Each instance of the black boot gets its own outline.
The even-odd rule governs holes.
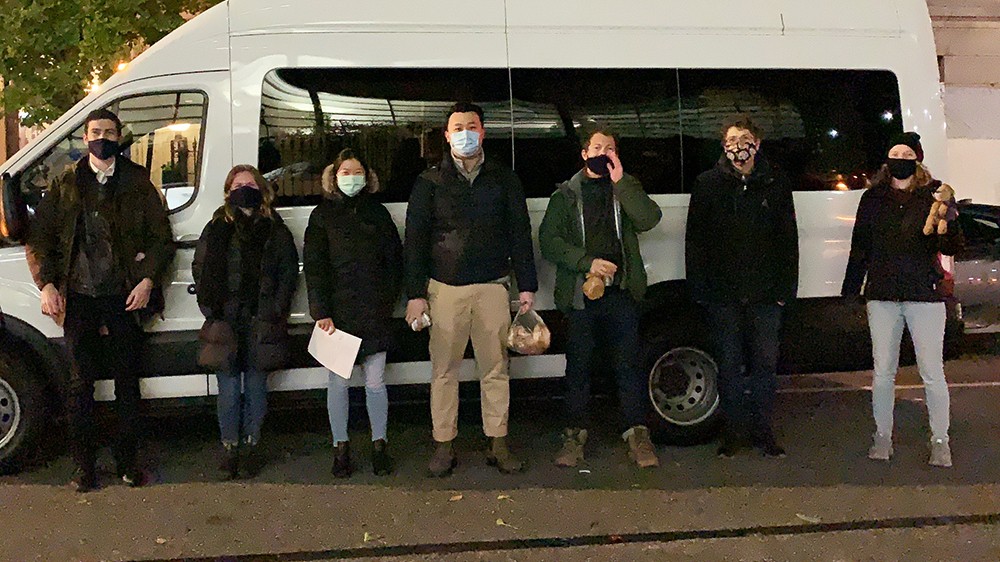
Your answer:
[[[350,458],[349,442],[346,441],[335,444],[334,450],[335,454],[334,460],[331,472],[336,478],[348,478],[353,474],[354,468],[353,464]]]
[[[74,477],[72,481],[74,488],[77,493],[86,493],[99,489],[99,481],[96,473],[96,469],[92,468],[88,469],[77,469]]]
[[[262,470],[266,464],[266,459],[259,444],[246,441],[242,446],[242,450],[241,455],[242,459],[241,466],[241,471],[244,476],[248,478],[255,478]]]
[[[394,470],[394,462],[387,450],[387,443],[384,439],[380,439],[373,442],[372,463],[374,474],[379,475],[388,475]]]
[[[232,480],[238,478],[239,466],[239,462],[238,445],[233,443],[223,443],[222,458],[219,466],[219,470],[225,479]]]
[[[720,444],[716,454],[721,458],[731,458],[735,456],[744,445],[744,439],[740,433],[727,427],[723,431],[720,440]]]
[[[786,452],[777,442],[772,429],[769,427],[763,427],[754,432],[753,441],[753,445],[760,450],[766,457],[777,458],[782,458],[786,456]]]

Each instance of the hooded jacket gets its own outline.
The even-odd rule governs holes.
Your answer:
[[[586,250],[586,236],[583,212],[582,183],[586,173],[582,170],[560,185],[551,197],[539,230],[539,240],[542,256],[557,266],[554,296],[556,307],[563,312],[583,308],[582,285],[594,259]],[[642,301],[647,287],[647,279],[639,247],[638,233],[648,231],[657,225],[663,215],[661,209],[643,190],[640,182],[626,173],[621,180],[613,186],[613,201],[617,236],[622,248],[623,264],[621,269],[622,285],[637,301]]]

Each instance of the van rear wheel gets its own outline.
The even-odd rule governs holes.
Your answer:
[[[0,473],[19,469],[22,462],[27,459],[31,452],[37,450],[37,438],[42,434],[41,429],[45,419],[45,404],[43,400],[43,387],[35,377],[27,364],[21,359],[7,352],[0,352]]]
[[[664,346],[654,346],[647,349],[648,384],[649,396],[652,405],[651,428],[657,441],[677,445],[688,445],[702,443],[714,437],[718,431],[721,423],[718,382],[718,367],[710,355],[697,347],[674,347],[664,350]]]

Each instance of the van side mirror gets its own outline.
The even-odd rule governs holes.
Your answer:
[[[22,243],[27,233],[28,217],[27,208],[20,187],[20,177],[4,173],[0,178],[0,235],[7,241],[13,243]]]

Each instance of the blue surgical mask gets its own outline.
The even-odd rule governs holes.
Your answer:
[[[337,175],[337,181],[338,187],[347,197],[354,197],[366,186],[366,180],[364,175]]]
[[[474,155],[480,149],[480,135],[477,131],[464,130],[450,133],[450,143],[454,152],[461,156],[466,157]]]

